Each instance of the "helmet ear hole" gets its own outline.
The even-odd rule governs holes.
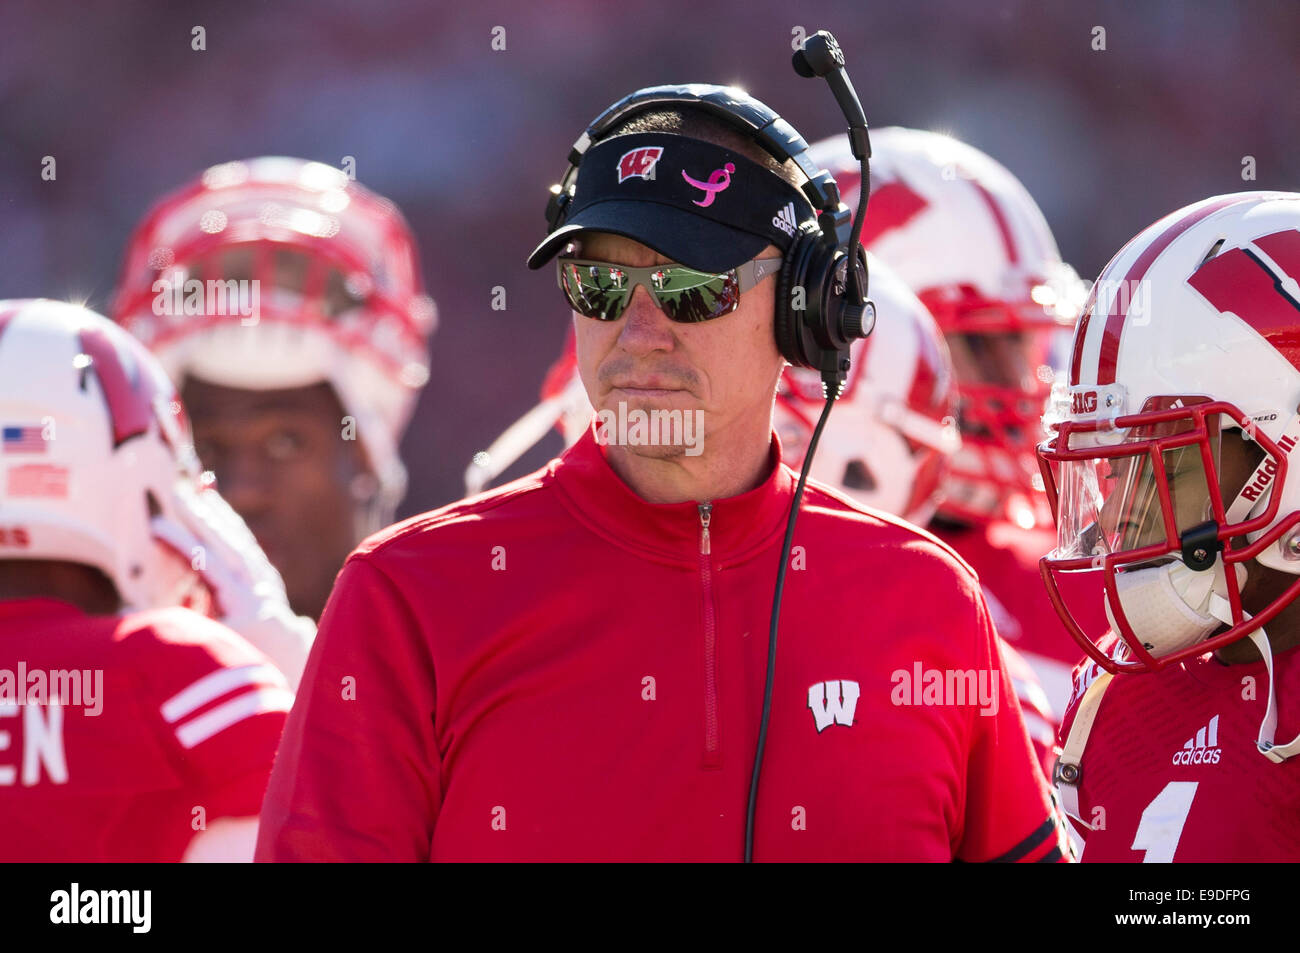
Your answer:
[[[855,459],[847,465],[841,478],[841,484],[847,488],[869,492],[875,491],[877,487],[877,482],[872,472],[863,460]]]
[[[1221,237],[1215,242],[1205,255],[1198,266],[1198,268],[1216,256],[1224,245],[1226,239]]]

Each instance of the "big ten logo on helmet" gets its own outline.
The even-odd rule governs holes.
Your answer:
[[[654,146],[637,148],[624,153],[620,158],[618,164],[618,182],[621,183],[630,177],[637,176],[647,180],[653,180],[656,163],[662,156],[664,147]]]
[[[1095,390],[1084,392],[1076,392],[1072,393],[1071,414],[1076,415],[1095,414],[1097,407],[1097,392]]]

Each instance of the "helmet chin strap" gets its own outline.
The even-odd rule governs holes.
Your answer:
[[[1271,761],[1279,764],[1300,752],[1300,733],[1288,743],[1281,745],[1273,744],[1278,719],[1273,668],[1273,655],[1270,642],[1262,627],[1249,635],[1264,660],[1269,682],[1266,712],[1261,724],[1257,744],[1258,751]]]
[[[1300,752],[1300,733],[1285,745],[1276,745],[1273,741],[1277,725],[1277,708],[1271,644],[1262,626],[1249,635],[1264,661],[1269,682],[1266,712],[1261,724],[1257,744],[1258,751],[1272,761],[1279,764]],[[1248,501],[1242,493],[1236,497],[1226,514],[1229,523],[1240,522],[1263,510],[1267,505],[1277,483],[1271,483],[1256,501]],[[1225,600],[1216,600],[1210,607],[1210,614],[1226,624],[1232,625],[1230,608]],[[1243,488],[1253,485],[1267,472],[1266,467],[1270,461],[1267,456],[1244,483]],[[1294,415],[1281,433],[1290,433],[1300,419],[1300,414]],[[1243,610],[1243,615],[1247,620],[1252,617]]]
[[[1279,764],[1300,752],[1300,734],[1284,745],[1275,745],[1274,740],[1278,717],[1271,644],[1262,626],[1248,636],[1255,645],[1265,663],[1268,681],[1268,689],[1266,711],[1262,720],[1257,741],[1257,750],[1271,761]],[[1231,613],[1226,600],[1219,600],[1209,609],[1213,615],[1225,624],[1232,625]],[[1243,611],[1244,618],[1248,620],[1251,616]]]

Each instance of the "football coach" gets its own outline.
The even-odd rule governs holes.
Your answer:
[[[775,156],[726,117],[684,101],[633,111],[584,147],[565,214],[528,260],[532,269],[552,262],[573,316],[581,378],[597,414],[587,435],[545,468],[500,488],[405,521],[366,540],[348,559],[329,599],[268,788],[256,856],[264,861],[724,861],[744,858],[748,799],[766,685],[769,612],[796,481],[772,427],[774,395],[784,364],[776,323],[787,255],[816,220],[802,164]],[[784,591],[780,639],[753,834],[753,858],[767,861],[1052,861],[1062,859],[1059,831],[975,575],[950,549],[922,531],[809,481],[802,500]]]

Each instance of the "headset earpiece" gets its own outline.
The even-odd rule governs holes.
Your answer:
[[[779,352],[791,364],[800,368],[809,366],[803,338],[806,325],[805,316],[808,305],[808,288],[809,262],[815,255],[822,236],[819,231],[803,228],[797,234],[786,255],[778,276],[774,312],[774,331]]]
[[[781,353],[791,364],[824,372],[847,372],[848,347],[854,339],[863,335],[856,332],[861,320],[846,312],[850,290],[847,278],[848,248],[834,242],[823,232],[810,228],[797,235],[787,255],[778,279],[774,319],[774,330]],[[860,287],[866,287],[867,275],[866,255],[859,245]]]

